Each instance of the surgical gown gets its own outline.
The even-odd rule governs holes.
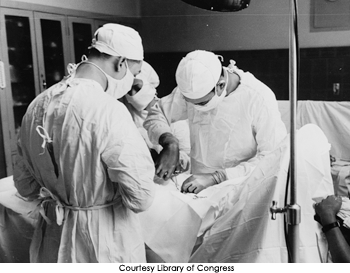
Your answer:
[[[72,76],[53,86],[41,94],[31,103],[23,120],[18,142],[18,156],[14,173],[15,185],[21,195],[33,199],[40,197],[42,201],[36,213],[40,214],[31,245],[30,254],[30,262],[145,262],[145,249],[137,213],[146,210],[152,203],[154,196],[154,185],[153,178],[155,171],[150,153],[125,106],[105,93],[99,84],[93,80],[76,78]],[[53,150],[48,149],[52,144]]]
[[[191,173],[211,173],[217,170],[225,170],[228,179],[242,177],[251,173],[262,158],[276,147],[284,139],[287,134],[285,126],[282,120],[274,93],[267,86],[257,79],[250,72],[245,72],[235,67],[234,72],[240,76],[240,85],[220,103],[217,108],[207,112],[197,111],[191,103],[186,102],[177,86],[170,95],[163,98],[149,110],[149,114],[144,124],[152,143],[158,143],[159,137],[166,132],[170,132],[169,124],[188,118],[190,130],[191,154]]]

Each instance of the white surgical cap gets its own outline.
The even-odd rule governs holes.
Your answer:
[[[143,80],[143,85],[142,87],[135,95],[131,96],[127,94],[126,93],[126,98],[131,105],[135,106],[133,107],[139,111],[140,111],[146,108],[151,101],[155,98],[156,94],[156,89],[158,86],[160,82],[158,75],[151,65],[149,64],[145,61],[143,61],[141,69],[141,72],[135,77]]]
[[[184,96],[190,99],[198,99],[203,97],[209,93],[215,86],[219,80],[222,70],[222,66],[218,56],[211,52],[207,51],[200,50],[196,50],[189,53],[181,60],[177,68],[176,73],[176,81],[179,89]]]
[[[150,64],[145,61],[143,61],[142,63],[141,72],[135,77],[138,78],[148,81],[154,88],[157,88],[160,83],[160,80],[158,75],[154,69]]]
[[[144,54],[142,40],[138,32],[132,28],[118,24],[108,23],[99,28],[94,34],[94,38],[90,47],[88,48],[95,48],[101,52],[113,56],[120,56],[125,57],[132,60],[143,60]]]

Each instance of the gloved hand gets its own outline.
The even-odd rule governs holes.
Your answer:
[[[163,180],[168,180],[173,174],[176,168],[179,168],[179,143],[177,139],[170,133],[163,133],[159,139],[159,143],[163,148],[155,162],[156,174],[159,177],[165,179]]]
[[[320,220],[322,226],[332,223],[336,221],[336,216],[339,211],[341,207],[342,201],[341,197],[333,195],[331,195],[324,199],[318,203],[316,203],[314,207],[317,215],[319,216]]]
[[[212,174],[194,174],[188,178],[184,181],[181,188],[181,192],[190,193],[198,193],[206,188],[217,184]]]
[[[175,174],[179,174],[185,172],[189,172],[190,168],[190,158],[185,152],[180,150],[179,155],[179,163],[175,171]]]

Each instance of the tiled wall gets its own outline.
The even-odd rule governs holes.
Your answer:
[[[298,100],[350,101],[350,47],[332,47],[330,48],[314,48],[300,49],[300,74]],[[230,59],[234,59],[239,67],[245,71],[249,71],[266,84],[274,91],[278,100],[288,100],[289,96],[289,53],[288,49],[279,49],[275,50],[260,50],[238,51],[216,51],[215,53],[224,56],[224,65],[228,65]],[[186,52],[168,53],[146,53],[145,58],[155,69],[159,75],[161,82],[158,91],[160,97],[170,93],[175,86],[175,72],[178,64],[182,57],[186,55]],[[340,83],[340,95],[333,95],[333,83]]]

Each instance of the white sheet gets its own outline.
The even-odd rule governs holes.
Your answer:
[[[228,181],[207,189],[197,195],[180,193],[172,182],[164,186],[158,186],[154,202],[148,211],[139,214],[146,244],[166,262],[281,262],[288,262],[288,257],[284,237],[284,215],[277,215],[277,219],[273,221],[269,210],[273,200],[277,201],[279,207],[284,207],[285,189],[289,160],[289,137],[280,145],[280,147],[266,157],[250,176]],[[314,212],[312,207],[313,199],[317,200],[333,193],[333,185],[331,177],[329,162],[329,145],[325,136],[317,126],[310,125],[302,128],[298,133],[298,163],[297,167],[298,197],[298,203],[301,207],[300,242],[300,252],[301,262],[318,262],[325,261],[327,246],[325,241],[320,234],[320,227],[313,219]],[[36,207],[36,203],[28,203],[18,198],[15,193],[12,177],[0,181],[0,203],[25,215]],[[204,241],[191,257],[191,253],[198,237]],[[179,185],[185,179],[186,175],[177,177]]]
[[[0,180],[0,202],[4,207],[8,208],[17,213],[20,215],[23,215],[26,220],[27,216],[33,211],[34,211],[38,203],[38,201],[33,201],[31,202],[25,201],[25,199],[19,195],[18,196],[17,190],[14,186],[13,176],[9,176]],[[32,220],[35,219],[35,215],[31,215]]]
[[[288,258],[285,245],[284,222],[283,215],[278,215],[275,221],[271,220],[269,209],[272,200],[277,201],[279,207],[284,207],[285,180],[287,176],[289,152],[289,142],[287,139],[280,148],[269,154],[263,162],[246,181],[244,187],[237,196],[238,201],[233,208],[215,222],[211,229],[205,234],[203,243],[191,257],[190,262],[230,262],[234,263],[245,262],[287,262]],[[325,136],[317,126],[309,125],[299,130],[297,140],[297,202],[301,207],[301,222],[299,226],[300,236],[299,240],[300,262],[327,262],[327,245],[320,233],[320,225],[314,221],[313,200],[319,200],[333,193],[333,185],[330,173],[329,158],[329,145]]]
[[[289,138],[287,138],[280,147],[266,157],[250,176],[228,181],[202,191],[198,196],[203,198],[193,199],[193,195],[184,195],[178,192],[175,187],[169,191],[169,185],[158,189],[154,202],[149,210],[140,214],[146,243],[156,253],[166,262],[288,262],[288,257],[284,237],[284,222],[283,215],[278,215],[276,220],[272,222],[269,210],[273,200],[277,200],[279,207],[284,206],[285,191],[289,161]],[[298,134],[299,149],[298,158],[298,171],[297,178],[298,184],[299,203],[302,207],[302,222],[300,226],[300,249],[303,262],[319,262],[325,260],[319,256],[319,249],[326,250],[325,241],[316,241],[320,231],[318,224],[313,220],[312,198],[318,200],[333,193],[333,185],[330,172],[329,157],[329,145],[325,136],[317,126],[310,125],[302,128]],[[203,235],[203,242],[192,256],[190,256],[196,237]],[[319,242],[323,248],[318,248]]]
[[[191,193],[183,194],[176,188],[174,183],[170,182],[165,185],[157,185],[156,195],[153,203],[147,211],[139,214],[146,244],[166,262],[171,263],[187,262],[198,237],[205,233],[212,226],[216,219],[233,207],[236,201],[234,196],[246,178],[247,177],[228,181],[204,190],[197,195]],[[178,188],[181,188],[182,182],[190,175],[179,175],[177,178],[178,184]]]
[[[298,101],[297,114],[297,128],[300,128],[305,125],[311,123],[318,125],[323,131],[332,147],[331,148],[331,154],[337,158],[343,160],[350,161],[350,117],[350,102],[345,101],[341,102],[327,101]],[[282,119],[287,127],[288,133],[290,129],[290,105],[289,101],[278,101],[278,104]]]
[[[333,164],[331,170],[332,177],[335,185],[335,191],[336,189],[338,195],[341,196],[345,197],[349,197],[350,189],[349,179],[350,177],[350,163],[349,161],[336,160]],[[348,176],[349,178],[347,179],[346,179]]]

